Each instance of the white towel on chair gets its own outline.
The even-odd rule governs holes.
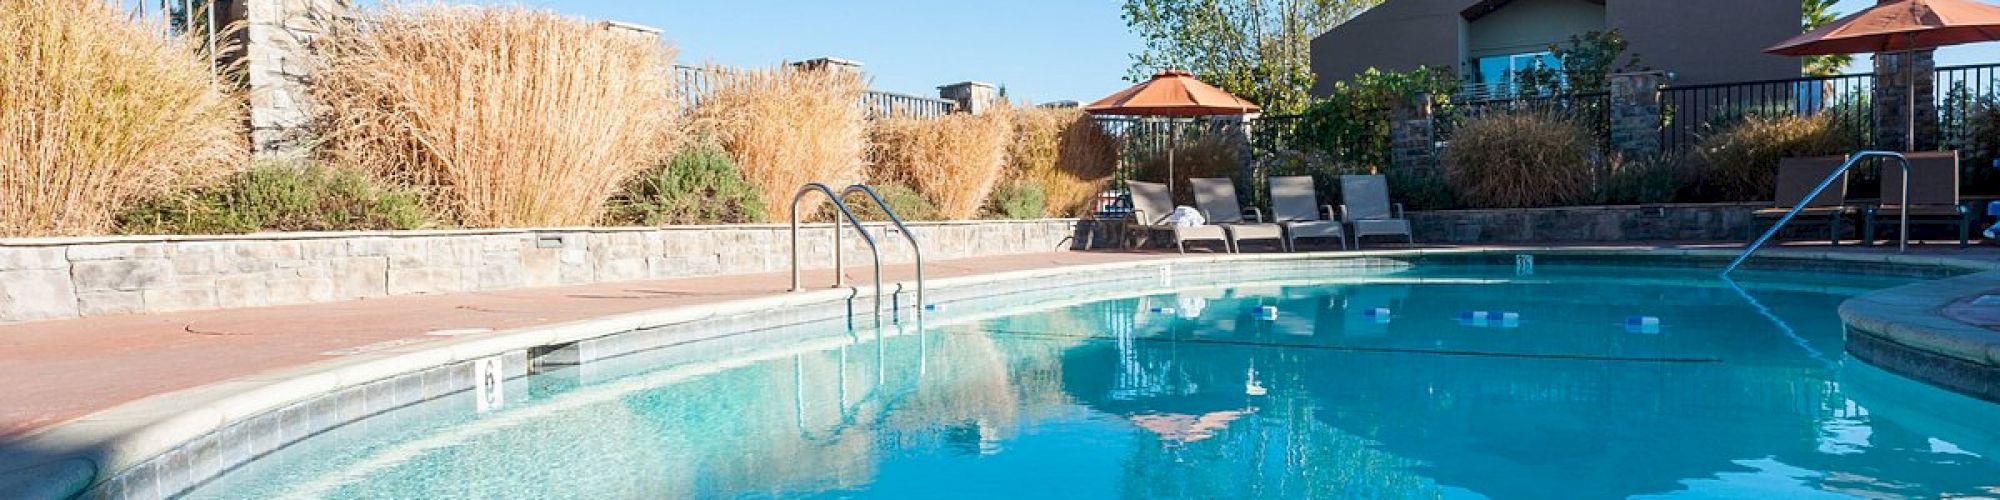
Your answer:
[[[1178,206],[1165,220],[1165,224],[1170,226],[1183,227],[1192,227],[1205,225],[1205,217],[1195,208],[1184,206]]]

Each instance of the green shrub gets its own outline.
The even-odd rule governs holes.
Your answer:
[[[1392,169],[1381,171],[1389,185],[1391,200],[1404,204],[1407,210],[1443,210],[1465,208],[1459,195],[1444,176],[1408,169]]]
[[[117,215],[118,231],[124,234],[221,234],[266,231],[325,231],[415,229],[435,220],[416,193],[405,188],[392,187],[360,173],[311,165],[301,165],[268,162],[233,176],[217,186],[172,193],[148,200]]]
[[[1045,216],[1046,203],[1044,191],[1038,183],[1026,180],[1017,180],[1002,184],[995,189],[989,200],[988,212],[997,216],[1012,219],[1037,219]]]
[[[939,208],[925,196],[911,188],[898,184],[883,184],[871,186],[904,221],[924,221],[941,220],[945,218]],[[889,219],[873,200],[861,193],[851,193],[843,199],[857,217],[865,221],[885,221]],[[814,220],[821,221],[833,221],[838,214],[836,208],[829,204],[825,206]]]
[[[742,223],[762,222],[767,209],[759,188],[747,181],[728,154],[717,145],[704,142],[682,151],[666,163],[643,171],[627,183],[621,193],[612,202],[608,221],[613,224],[646,225]]]
[[[1720,128],[1699,138],[1693,158],[1697,165],[1696,182],[1689,188],[1697,201],[1745,201],[1770,200],[1774,195],[1777,164],[1784,158],[1849,154],[1861,146],[1860,136],[1827,114],[1811,117],[1753,114],[1730,126]]]
[[[1606,166],[1605,177],[1598,187],[1597,203],[1616,205],[1671,203],[1676,200],[1678,195],[1687,185],[1687,177],[1684,171],[1685,161],[1677,156],[1665,156],[1638,161],[1615,158]]]
[[[1400,105],[1435,105],[1458,89],[1460,82],[1453,69],[1442,66],[1425,66],[1405,73],[1386,72],[1370,69],[1350,80],[1333,83],[1326,97],[1307,109],[1297,121],[1294,142],[1328,154],[1344,162],[1372,168],[1386,167],[1390,162],[1390,109]]]
[[[1558,113],[1544,112],[1509,112],[1474,117],[1461,122],[1443,159],[1447,171],[1446,180],[1462,201],[1478,208],[1521,208],[1555,206],[1585,201],[1590,194],[1595,177],[1593,157],[1597,153],[1594,138],[1584,127]]]

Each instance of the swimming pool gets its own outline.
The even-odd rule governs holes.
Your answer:
[[[1821,273],[1745,272],[1737,288],[1712,279],[1712,270],[1582,265],[1430,265],[1245,281],[1228,286],[1193,284],[1071,297],[998,314],[960,314],[948,303],[924,322],[858,330],[818,326],[773,330],[553,369],[505,383],[506,400],[483,410],[470,393],[422,403],[343,425],[253,460],[187,493],[189,498],[1130,497],[1787,497],[2000,495],[2000,408],[1877,371],[1844,355],[1837,305],[1847,296],[1909,280]]]

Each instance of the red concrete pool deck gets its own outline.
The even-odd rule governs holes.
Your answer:
[[[333,359],[340,350],[446,340],[433,332],[474,329],[507,330],[655,309],[704,304],[786,293],[790,286],[790,273],[756,274],[483,292],[381,298],[322,304],[84,318],[0,326],[0,421],[0,443],[101,410],[152,395],[187,389],[263,372]],[[1163,258],[1171,254],[1082,252],[1064,252],[936,262],[927,266],[927,279],[990,273]],[[915,275],[913,266],[891,266],[884,269],[884,280],[908,280]],[[831,285],[831,271],[806,272],[807,287]],[[873,280],[866,267],[849,268],[850,283]]]
[[[337,358],[343,350],[363,350],[375,346],[401,346],[448,339],[439,332],[517,329],[655,309],[706,304],[787,293],[789,273],[755,274],[498,291],[381,298],[321,304],[85,318],[0,326],[0,435],[0,445],[72,419],[147,397]],[[929,279],[1168,258],[1172,253],[1060,252],[934,262],[928,268]],[[1962,251],[1950,244],[1913,245],[1911,254],[2000,261],[2000,249],[1984,246]],[[1574,245],[1595,248],[1728,248],[1732,245],[1619,245]],[[906,280],[915,276],[912,266],[891,266],[884,269],[884,280]],[[807,286],[827,286],[832,279],[831,271],[806,272]],[[1837,251],[1861,253],[1894,253],[1894,248],[1846,246]],[[854,267],[847,271],[850,281],[870,279],[866,268]],[[1786,249],[1834,250],[1822,245],[1786,245]]]

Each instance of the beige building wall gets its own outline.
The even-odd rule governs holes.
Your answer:
[[[1584,0],[1515,0],[1502,9],[1466,24],[1466,61],[1489,56],[1543,51],[1553,44],[1566,43],[1572,34],[1606,30],[1606,9],[1604,5]]]

